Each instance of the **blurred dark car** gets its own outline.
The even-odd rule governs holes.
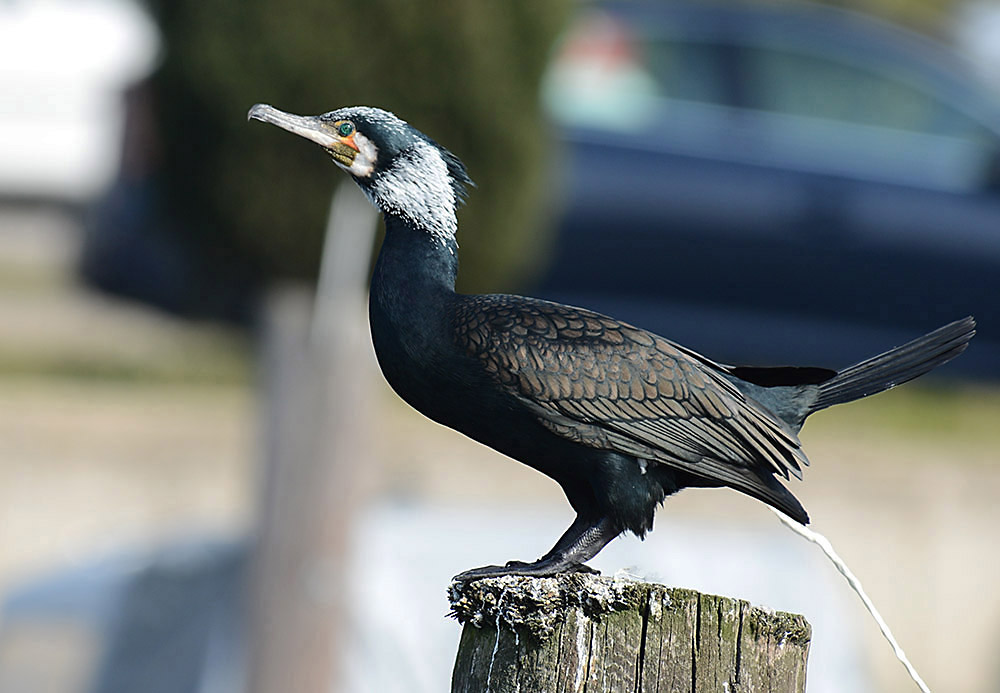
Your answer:
[[[944,374],[1000,378],[1000,108],[994,95],[974,81],[966,65],[929,41],[864,16],[811,5],[743,5],[607,2],[582,15],[566,37],[546,79],[543,97],[565,145],[561,153],[565,179],[551,261],[535,291],[538,295],[610,313],[728,362],[841,366],[971,313],[981,327],[970,351],[947,368]]]

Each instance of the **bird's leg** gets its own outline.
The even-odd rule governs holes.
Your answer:
[[[569,572],[599,572],[583,564],[594,556],[613,539],[621,533],[621,529],[607,518],[585,518],[579,515],[548,553],[536,561],[531,563],[512,561],[503,566],[487,566],[463,572],[455,576],[454,580],[463,582],[481,578],[508,575],[547,576]]]

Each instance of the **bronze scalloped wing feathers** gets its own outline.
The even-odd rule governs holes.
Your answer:
[[[754,472],[774,472],[787,479],[790,473],[801,478],[801,464],[808,464],[795,432],[758,403],[748,398],[721,374],[721,367],[660,337],[600,314],[543,301],[503,295],[467,296],[455,312],[455,334],[459,344],[503,386],[531,410],[554,433],[592,447],[613,450],[669,465],[705,478],[758,490]]]

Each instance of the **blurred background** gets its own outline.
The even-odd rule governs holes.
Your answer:
[[[393,110],[461,156],[478,185],[460,216],[461,290],[525,292],[609,312],[726,362],[841,367],[970,313],[980,322],[969,352],[919,383],[815,417],[802,433],[813,465],[793,490],[863,582],[932,689],[1000,692],[1000,567],[995,534],[1000,518],[1000,6],[989,0],[880,0],[876,2],[590,2],[515,0],[495,6],[451,0],[435,3],[244,0],[3,0],[0,17],[0,692],[447,691],[460,628],[446,617],[449,577],[469,567],[542,555],[573,517],[556,484],[425,419],[403,405],[380,379],[366,330],[366,283],[379,232],[375,214],[315,146],[244,119],[256,101],[304,114],[362,102]],[[843,581],[813,548],[783,529],[763,505],[726,490],[689,490],[667,502],[649,539],[619,538],[594,561],[595,566],[805,614],[814,625],[808,691],[908,691],[914,688]]]

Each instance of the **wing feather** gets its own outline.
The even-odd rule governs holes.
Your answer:
[[[747,469],[801,477],[801,464],[808,464],[794,430],[727,380],[713,363],[656,335],[589,311],[521,297],[488,295],[467,297],[455,308],[454,332],[457,343],[518,400],[527,405],[543,423],[558,434],[595,447],[618,450],[682,468],[735,486],[745,486]]]

